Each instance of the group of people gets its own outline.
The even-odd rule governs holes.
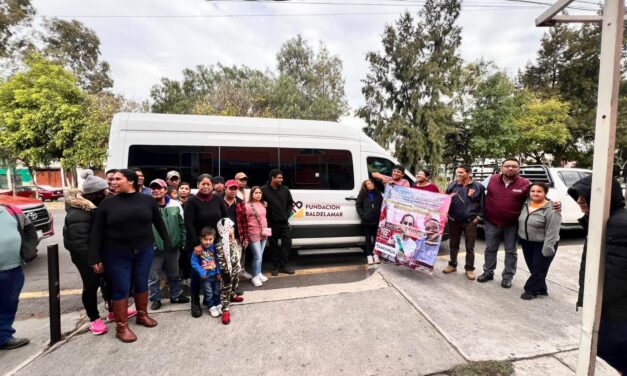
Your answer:
[[[457,271],[461,237],[464,234],[466,252],[464,268],[466,279],[485,283],[493,280],[497,263],[497,252],[502,241],[505,249],[504,269],[502,273],[501,286],[510,289],[517,267],[517,242],[521,245],[525,261],[530,273],[520,297],[523,301],[549,296],[546,280],[547,274],[558,248],[561,223],[561,202],[548,200],[549,185],[542,182],[532,182],[519,175],[520,164],[517,159],[511,158],[502,161],[500,173],[490,176],[485,187],[482,183],[472,179],[472,169],[467,165],[458,166],[455,170],[456,180],[447,185],[444,193],[452,196],[448,214],[450,242],[450,260],[442,272],[449,275]],[[623,374],[627,374],[627,231],[627,211],[622,191],[618,182],[614,180],[612,184],[610,217],[607,224],[604,286],[598,342],[598,355]],[[379,263],[378,258],[373,249],[382,202],[382,196],[372,180],[365,180],[356,203],[366,237],[366,251],[368,263]],[[584,215],[579,222],[587,232],[592,180],[591,174],[569,188],[568,193],[579,205]],[[474,250],[477,226],[481,221],[484,226],[486,249],[484,255],[483,273],[476,277]],[[372,177],[386,184],[410,187],[409,183],[404,177],[404,167],[396,165],[390,177],[374,172]],[[439,192],[437,186],[429,181],[429,172],[422,170],[416,176],[418,181],[412,188]],[[582,307],[587,246],[584,246],[579,275],[579,296],[576,307]]]
[[[83,280],[82,301],[90,321],[90,330],[97,335],[106,333],[107,329],[97,309],[97,291],[100,287],[109,313],[108,319],[116,322],[116,337],[126,343],[138,339],[128,325],[129,318],[135,316],[137,324],[152,328],[158,324],[148,313],[149,304],[152,311],[162,307],[161,273],[166,274],[170,304],[191,303],[191,315],[196,318],[203,315],[203,305],[212,317],[220,317],[223,324],[231,323],[230,303],[244,301],[239,285],[240,278],[247,279],[257,288],[269,279],[261,273],[262,256],[268,239],[274,262],[273,275],[296,273],[287,261],[291,244],[291,229],[288,222],[293,202],[289,189],[283,185],[283,171],[271,170],[267,185],[247,188],[248,178],[242,171],[226,182],[223,177],[201,174],[196,181],[197,193],[192,195],[191,184],[181,181],[179,171],[169,171],[164,179],[154,179],[147,186],[141,168],[108,170],[104,180],[87,170],[81,189],[70,191],[66,198],[66,217],[63,231],[64,243]],[[245,252],[248,247],[252,254],[250,273],[245,270]],[[183,285],[189,281],[190,299],[183,294]],[[134,298],[135,310],[129,308],[129,296]]]

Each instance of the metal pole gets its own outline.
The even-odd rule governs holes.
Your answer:
[[[624,0],[605,0],[603,15],[599,78],[594,150],[592,187],[588,235],[583,314],[577,369],[577,376],[594,375],[595,369],[599,322],[602,304],[605,263],[605,240],[606,226],[610,208],[612,169],[614,157],[620,70],[621,47],[623,34]]]
[[[52,244],[47,247],[48,270],[49,288],[49,300],[50,322],[50,345],[55,344],[61,340],[61,324],[60,301],[59,261],[58,244]]]

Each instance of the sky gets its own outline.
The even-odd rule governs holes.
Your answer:
[[[181,79],[181,70],[201,64],[243,65],[262,70],[275,70],[275,56],[283,42],[300,33],[314,48],[323,41],[332,54],[339,56],[343,62],[346,96],[352,111],[364,103],[361,91],[368,67],[365,57],[368,52],[380,50],[382,33],[386,24],[392,24],[406,8],[415,15],[425,0],[336,0],[247,1],[237,0],[224,1],[186,0],[31,0],[37,11],[37,22],[49,17],[77,19],[96,32],[100,39],[102,58],[110,64],[114,85],[114,91],[134,100],[148,99],[151,87],[163,77]],[[465,0],[458,23],[462,28],[461,57],[468,62],[483,58],[491,61],[512,75],[535,58],[543,34],[548,29],[536,27],[534,21],[548,7],[534,2],[552,4],[553,0]],[[595,9],[594,0],[577,0],[575,7]]]

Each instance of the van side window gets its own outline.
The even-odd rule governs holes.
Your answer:
[[[291,189],[330,190],[350,190],[354,188],[354,180],[353,161],[351,152],[346,150],[280,148],[280,168],[284,173],[284,183]]]
[[[578,171],[561,171],[558,173],[561,179],[567,187],[571,187],[571,186],[582,178]]]
[[[182,180],[192,183],[196,182],[198,176],[203,173],[208,173],[214,175],[218,173],[218,147],[182,146],[133,145],[132,145],[129,149],[128,167],[140,167],[146,178],[146,184],[156,178],[164,179],[169,170],[176,170],[180,172]]]
[[[379,191],[383,192],[385,188],[383,183],[379,180],[375,179],[372,179],[372,173],[377,172],[387,176],[391,176],[395,163],[387,159],[379,157],[368,157],[367,160],[368,178],[372,180]]]
[[[268,180],[268,174],[271,169],[277,168],[278,164],[278,148],[227,147],[220,147],[220,173],[226,180],[233,179],[236,173],[241,172],[245,172],[249,179],[248,187],[265,184]]]

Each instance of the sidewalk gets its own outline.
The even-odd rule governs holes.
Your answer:
[[[561,247],[549,273],[549,297],[528,301],[519,298],[528,273],[521,255],[512,289],[500,288],[501,261],[494,281],[483,284],[467,280],[462,272],[445,276],[441,271],[446,264],[446,258],[440,258],[432,276],[383,263],[376,268],[352,272],[360,278],[336,284],[285,287],[290,277],[271,279],[262,290],[246,291],[245,303],[232,307],[232,325],[226,326],[206,314],[198,319],[191,318],[188,306],[165,306],[153,316],[160,324],[152,330],[130,324],[140,339],[132,344],[123,344],[114,338],[114,324],[108,324],[110,332],[100,337],[93,336],[83,328],[55,347],[37,355],[46,346],[47,322],[40,320],[27,320],[15,323],[19,335],[33,338],[32,344],[22,349],[0,353],[0,373],[11,372],[22,365],[16,375],[61,375],[76,374],[107,375],[138,374],[142,375],[217,374],[309,375],[330,374],[361,375],[414,375],[443,374],[457,365],[479,360],[513,360],[517,375],[575,375],[581,311],[575,313],[580,247]],[[63,331],[74,327],[79,318],[76,313],[64,316]],[[600,360],[597,364],[597,375],[617,375]],[[482,255],[477,255],[476,265],[482,266]]]

